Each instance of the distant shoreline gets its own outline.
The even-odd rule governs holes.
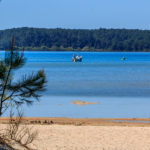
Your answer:
[[[93,30],[83,29],[67,29],[57,28],[53,29],[39,28],[35,28],[24,27],[20,28],[15,28],[3,30],[0,30],[1,41],[0,45],[0,49],[6,49],[10,48],[10,42],[13,35],[16,38],[15,43],[16,48],[18,48],[22,49],[24,46],[25,50],[41,50],[43,50],[41,51],[48,50],[59,50],[68,51],[72,50],[83,51],[104,51],[108,52],[113,51],[111,52],[123,51],[121,52],[130,51],[135,52],[141,51],[146,52],[150,51],[150,30],[139,30],[131,29],[133,30],[125,29],[108,29],[102,28]]]
[[[24,52],[59,52],[57,53],[62,52],[72,52],[70,53],[74,52],[74,53],[78,52],[76,53],[81,52],[83,53],[92,52],[90,53],[94,52],[94,53],[98,52],[99,54],[99,52],[104,53],[150,53],[150,51],[81,51],[75,50],[77,51],[73,51],[69,50],[71,51],[59,50],[40,50],[36,49],[38,50],[24,50]],[[7,50],[0,50],[0,52],[4,52]],[[22,51],[22,49],[19,49],[19,51]]]

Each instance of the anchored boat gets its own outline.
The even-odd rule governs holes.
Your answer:
[[[121,60],[123,61],[127,58],[124,57],[122,57]]]
[[[77,54],[77,57],[74,53],[72,59],[73,62],[82,62],[82,56],[78,56]]]

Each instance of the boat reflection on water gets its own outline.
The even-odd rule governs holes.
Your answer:
[[[72,60],[74,62],[82,62],[82,56],[77,55],[77,57],[74,53],[73,55]]]

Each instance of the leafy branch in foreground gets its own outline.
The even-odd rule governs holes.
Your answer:
[[[1,59],[0,62],[0,116],[9,108],[12,103],[15,105],[20,105],[24,103],[28,104],[29,105],[30,103],[31,105],[35,98],[37,101],[41,95],[39,93],[46,89],[45,88],[46,78],[44,70],[41,70],[36,73],[33,73],[29,75],[24,75],[21,80],[17,81],[15,80],[14,82],[13,76],[12,78],[14,71],[15,71],[20,68],[25,64],[24,51],[20,52],[16,50],[14,50],[14,38],[13,36],[12,41],[11,49],[6,51],[4,59]]]

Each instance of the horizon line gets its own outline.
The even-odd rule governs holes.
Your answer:
[[[150,29],[146,29],[134,28],[123,28],[125,27],[121,28],[110,28],[106,27],[92,28],[71,28],[57,27],[50,27],[52,28],[46,27],[35,27],[31,26],[33,27],[29,26],[23,26],[21,27],[14,27],[2,29],[0,29],[0,31],[4,30],[19,29],[24,28],[28,28],[43,29],[57,29],[72,30],[97,30],[101,29],[112,30],[110,29],[115,30],[115,29],[118,30],[116,29],[121,30],[136,30],[149,31]]]

